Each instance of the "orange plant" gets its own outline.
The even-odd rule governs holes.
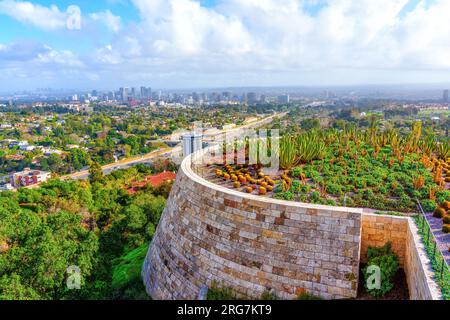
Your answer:
[[[420,174],[417,178],[413,178],[413,185],[416,190],[419,190],[423,188],[425,183],[425,178],[421,175]]]
[[[436,201],[436,191],[437,191],[436,187],[429,186],[429,199],[434,201],[435,199]]]

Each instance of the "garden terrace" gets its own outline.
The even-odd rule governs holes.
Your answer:
[[[411,218],[363,213],[363,209],[298,202],[251,194],[217,184],[203,177],[215,172],[212,166],[196,164],[206,151],[202,151],[186,158],[181,165],[178,175],[143,265],[142,274],[147,291],[155,299],[197,299],[204,286],[211,287],[214,283],[218,283],[248,297],[259,297],[270,289],[278,298],[292,299],[306,293],[328,299],[357,298],[360,264],[368,260],[368,247],[380,247],[388,242],[392,242],[392,250],[398,256],[400,267],[404,269],[411,299],[441,299],[439,289],[432,279],[433,275],[415,224]],[[270,180],[266,186],[272,185]]]
[[[200,171],[204,178],[216,184],[243,192],[272,198],[298,202],[350,207],[367,208],[381,211],[416,212],[415,198],[419,199],[426,211],[432,211],[436,204],[450,198],[449,184],[450,180],[450,163],[447,158],[439,157],[442,145],[410,138],[403,140],[394,132],[373,141],[367,133],[350,132],[338,133],[330,131],[324,133],[309,133],[296,136],[285,136],[280,139],[279,161],[281,169],[275,174],[266,174],[267,170],[263,165],[237,164],[223,164],[222,157],[210,158],[206,169]],[[237,154],[245,152],[248,161],[248,146],[226,155],[229,159],[238,158]]]

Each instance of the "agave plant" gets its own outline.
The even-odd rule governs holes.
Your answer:
[[[420,149],[422,153],[429,157],[431,157],[432,154],[435,148],[435,139],[433,135],[429,135],[420,141],[419,146]]]
[[[298,161],[306,163],[310,162],[314,160],[319,160],[324,158],[326,153],[326,146],[324,142],[313,132],[309,132],[309,133],[297,136],[296,143]]]
[[[285,135],[287,136],[283,136],[280,140],[279,153],[279,163],[281,168],[284,169],[290,169],[298,164],[298,161],[296,149],[296,142],[294,137]]]
[[[445,142],[439,142],[435,144],[435,151],[437,154],[439,158],[439,159],[446,160],[450,157],[450,143],[447,141],[443,141]]]

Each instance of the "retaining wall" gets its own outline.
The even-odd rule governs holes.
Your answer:
[[[190,156],[183,162],[144,263],[142,274],[147,292],[155,299],[197,299],[201,288],[215,282],[231,288],[249,297],[258,297],[266,290],[273,289],[277,296],[284,299],[290,299],[305,291],[329,299],[352,298],[357,296],[360,257],[364,260],[368,246],[382,246],[388,241],[393,241],[393,247],[406,271],[412,299],[424,299],[439,298],[436,294],[427,268],[424,254],[409,218],[377,216],[364,214],[362,209],[324,206],[284,201],[245,194],[216,185],[205,180],[193,171]]]
[[[378,247],[382,246],[388,241],[392,243],[393,251],[399,256],[401,267],[404,268],[409,289],[410,299],[415,300],[438,300],[442,298],[439,287],[433,280],[433,274],[432,267],[418,233],[417,227],[411,217],[382,216],[373,214],[363,214],[362,221],[362,232],[361,257],[362,261],[366,261],[368,247]]]

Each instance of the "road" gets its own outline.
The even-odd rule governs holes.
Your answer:
[[[140,163],[147,163],[151,160],[158,157],[181,151],[181,145],[173,148],[165,148],[159,149],[147,154],[130,158],[120,160],[114,163],[109,164],[102,167],[103,173],[108,174],[116,170],[128,168],[132,166],[136,165]],[[89,170],[83,170],[70,175],[62,176],[60,180],[67,180],[71,179],[80,180],[87,179],[89,175]]]
[[[159,149],[147,154],[130,158],[123,159],[113,163],[101,167],[104,173],[104,174],[108,174],[115,170],[124,169],[131,167],[140,163],[147,163],[156,158],[165,155],[174,154],[178,153],[182,151],[182,146],[171,147]],[[288,113],[284,112],[285,113],[278,113],[251,123],[241,126],[234,128],[223,130],[219,132],[209,136],[210,137],[215,137],[226,134],[231,134],[236,133],[240,130],[253,128],[272,122],[275,118],[279,118],[284,116]],[[72,179],[77,180],[84,180],[88,178],[89,174],[89,170],[84,170],[68,175],[61,177],[61,180],[68,180]],[[39,185],[34,185],[29,188],[37,187]]]

